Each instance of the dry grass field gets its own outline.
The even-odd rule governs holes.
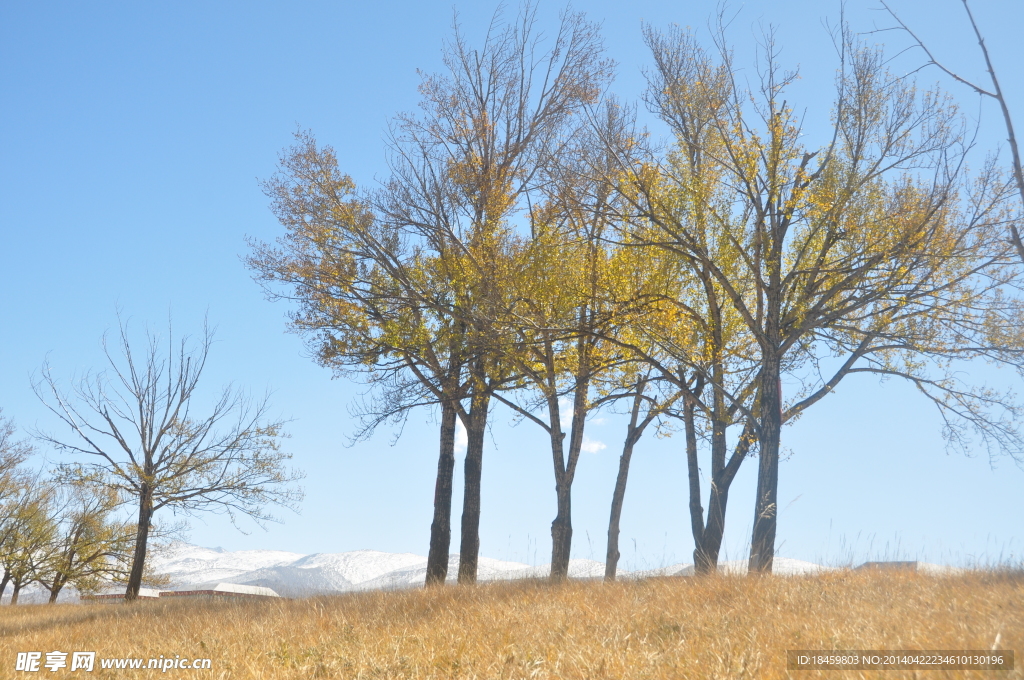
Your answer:
[[[939,577],[912,573],[832,572],[816,577],[741,577],[671,578],[625,583],[575,582],[561,585],[533,582],[394,592],[378,592],[288,601],[156,601],[139,603],[0,607],[0,677],[192,677],[240,679],[343,678],[759,678],[1024,678],[1024,572],[1008,572]],[[998,648],[1017,651],[1015,671],[789,671],[786,666],[786,649],[991,649],[999,636]],[[93,673],[64,669],[31,673],[14,671],[17,651],[96,651],[97,663]],[[211,658],[210,670],[113,670],[100,668],[100,658],[155,657]]]

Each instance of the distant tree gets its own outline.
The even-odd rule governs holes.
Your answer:
[[[32,475],[21,467],[33,452],[31,444],[23,440],[16,439],[16,428],[11,420],[3,416],[0,408],[0,564],[3,568],[3,575],[0,579],[0,598],[11,580],[12,555],[17,551],[15,544],[22,538],[25,529],[26,507],[30,502],[29,490],[32,483]]]
[[[10,420],[2,415],[2,409],[0,409],[0,550],[2,550],[8,535],[13,529],[13,518],[16,514],[16,508],[26,487],[30,482],[30,475],[21,467],[34,450],[29,442],[15,438],[16,428]],[[1,596],[4,588],[0,588]]]
[[[205,409],[196,392],[210,349],[212,334],[207,328],[194,348],[185,337],[175,347],[171,331],[165,348],[157,337],[147,331],[145,349],[141,353],[132,349],[125,323],[119,325],[120,360],[114,357],[104,339],[104,350],[113,374],[88,374],[68,392],[61,389],[45,366],[41,379],[33,384],[38,397],[76,435],[72,441],[41,433],[38,437],[80,460],[60,464],[57,475],[63,482],[109,489],[137,505],[138,518],[125,597],[130,601],[136,599],[145,573],[147,550],[154,514],[166,507],[185,514],[214,512],[251,517],[258,523],[273,519],[264,509],[269,503],[292,507],[301,497],[301,491],[290,485],[302,476],[284,467],[291,456],[280,449],[283,422],[267,419],[267,399],[255,403],[229,386]]]
[[[4,572],[0,588],[0,595],[9,583],[13,585],[11,605],[17,604],[21,590],[27,585],[37,580],[39,574],[54,544],[57,529],[54,514],[55,490],[51,484],[40,483],[37,478],[32,484],[27,485],[6,519],[9,526],[0,559]]]
[[[33,448],[29,442],[15,438],[16,428],[11,420],[3,416],[3,411],[0,407],[0,503],[2,503],[22,487],[21,477],[18,473],[19,466],[32,454]]]

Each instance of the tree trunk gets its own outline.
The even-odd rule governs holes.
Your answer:
[[[572,429],[567,460],[563,456],[564,435],[559,428],[552,430],[552,443],[555,467],[557,508],[557,514],[551,526],[552,544],[552,557],[550,577],[552,581],[562,581],[568,578],[568,571],[572,541],[571,506],[571,490],[581,445],[585,414],[581,402],[585,397],[586,385],[577,388],[574,406]],[[554,415],[558,416],[557,406]]]
[[[131,569],[125,594],[125,601],[130,602],[137,599],[141,587],[147,550],[148,536],[150,529],[153,511],[152,492],[148,484],[144,483],[140,492],[139,513],[136,542]]]
[[[551,581],[562,581],[567,579],[572,540],[571,507],[571,490],[581,449],[587,411],[587,400],[590,382],[589,349],[587,335],[581,334],[577,349],[579,359],[576,374],[568,452],[566,457],[564,447],[565,436],[560,425],[561,418],[556,386],[553,382],[548,385],[547,403],[549,415],[550,433],[556,484],[557,514],[551,526],[552,544]],[[586,309],[581,309],[581,319],[588,313]],[[551,370],[550,375],[556,374]]]
[[[467,432],[467,449],[464,467],[464,494],[461,535],[460,558],[458,580],[459,584],[476,584],[480,541],[479,533],[481,502],[482,456],[490,397],[490,393],[483,389],[474,393],[471,402]]]
[[[700,546],[701,556],[704,561],[705,573],[715,572],[717,568],[721,546],[724,534],[724,521],[729,491],[728,483],[716,482],[712,480],[707,521]]]
[[[426,578],[426,586],[444,585],[447,574],[451,537],[451,510],[453,490],[454,452],[457,412],[455,404],[445,400],[442,405],[438,469],[435,485],[434,514],[431,529]]]
[[[50,584],[48,585],[42,581],[37,581],[49,591],[48,604],[55,604],[60,592],[67,583],[68,579],[67,574],[70,573],[73,567],[76,553],[75,547],[81,536],[82,527],[78,527],[71,534],[70,540],[73,544],[66,555],[62,557],[60,566],[56,567]]]
[[[612,500],[608,533],[605,572],[605,581],[612,581],[616,580],[617,563],[621,556],[618,548],[619,544],[620,522],[621,514],[631,458],[633,452],[635,440],[632,430],[626,440],[620,459],[620,463]]]
[[[705,523],[702,515],[703,509],[700,504],[700,492],[699,471],[696,458],[697,450],[692,419],[684,409],[684,422],[687,422],[687,452],[690,481],[690,500],[691,522],[695,543],[694,558],[695,572],[699,574],[716,573],[724,534],[724,524],[730,487],[748,451],[753,430],[750,425],[745,428],[729,462],[712,477],[710,485],[708,515]]]
[[[713,561],[709,559],[704,548],[705,532],[704,510],[701,501],[697,442],[694,418],[695,404],[693,398],[687,397],[684,403],[684,428],[687,457],[687,462],[689,489],[689,508],[692,533],[695,547],[693,555],[695,573],[702,574],[713,572],[715,568]]]
[[[551,526],[552,545],[552,560],[550,578],[554,581],[562,581],[568,578],[568,569],[570,556],[572,536],[571,513],[571,485],[556,482],[557,506],[557,512],[556,517]]]
[[[49,588],[50,596],[49,594],[48,604],[55,604],[59,595],[59,594],[67,582],[67,577],[60,573],[54,575],[52,586]]]
[[[10,605],[15,605],[17,604],[22,584],[19,580],[15,580]]]
[[[645,423],[643,427],[637,427],[645,381],[636,386],[637,393],[635,397],[622,453],[611,505],[606,557],[605,574],[605,581],[612,581],[616,580],[617,563],[620,558],[619,545],[620,522],[621,514],[628,477],[629,468],[634,447],[649,419]]]
[[[5,569],[2,579],[0,579],[0,598],[1,600],[7,586],[10,581],[11,575],[9,570]]]
[[[771,573],[773,564],[778,510],[777,503],[779,452],[781,432],[781,386],[778,360],[773,357],[765,365],[762,379],[760,419],[762,428],[759,437],[760,453],[757,493],[748,572],[752,574]]]

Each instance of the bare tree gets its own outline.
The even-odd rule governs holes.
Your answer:
[[[120,323],[118,341],[121,357],[115,356],[104,338],[103,348],[113,373],[86,374],[69,392],[60,388],[45,365],[41,379],[32,384],[38,397],[74,433],[70,441],[41,433],[37,436],[79,460],[59,465],[58,476],[62,481],[107,487],[131,499],[138,507],[138,524],[125,598],[134,601],[141,586],[154,514],[165,507],[187,515],[202,512],[213,512],[250,517],[260,524],[273,518],[265,509],[268,503],[291,507],[301,499],[301,491],[290,484],[302,476],[284,465],[291,456],[280,449],[283,421],[269,420],[267,399],[255,402],[229,385],[203,412],[196,392],[209,352],[213,334],[207,327],[194,347],[187,336],[176,344],[170,331],[165,348],[158,337],[147,331],[145,349],[141,353],[131,348],[127,325]]]

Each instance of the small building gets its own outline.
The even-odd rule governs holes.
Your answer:
[[[869,570],[914,571],[918,571],[918,561],[872,561],[866,562],[854,569],[857,570]]]
[[[949,575],[961,573],[961,569],[944,565],[941,565],[918,561],[876,561],[874,562],[867,562],[855,568],[855,570],[897,571],[923,573],[934,575]]]
[[[163,591],[158,594],[162,598],[170,598],[195,597],[206,598],[213,597],[266,599],[267,598],[281,598],[276,592],[269,588],[258,586],[223,583],[219,583],[211,588],[203,588],[188,590],[181,590]]]
[[[117,593],[112,593],[92,595],[80,595],[80,600],[87,602],[109,603],[123,601],[125,597],[124,591]],[[162,593],[158,590],[149,588],[140,588],[137,599],[144,600],[157,600]]]
[[[281,598],[274,590],[265,587],[225,583],[219,583],[208,588],[205,584],[195,589],[162,591],[148,588],[141,588],[137,599],[144,600],[156,600],[164,598],[241,598],[260,599]],[[124,592],[118,592],[95,595],[81,595],[80,600],[84,602],[111,603],[124,601]]]

